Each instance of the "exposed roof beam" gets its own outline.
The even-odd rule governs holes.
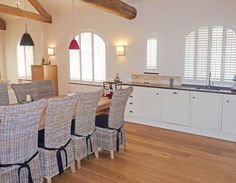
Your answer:
[[[0,17],[0,30],[6,30],[6,22],[2,19]]]
[[[51,17],[51,16],[43,6],[36,0],[28,0],[29,3],[42,15],[46,17]]]
[[[103,9],[109,12],[125,18],[128,19],[134,19],[136,17],[137,13],[136,9],[128,4],[120,0],[81,0],[84,2],[89,3],[96,7]]]
[[[12,7],[7,5],[1,4],[0,5],[0,13],[2,13],[15,16],[21,17],[25,17],[25,13],[27,17],[27,18],[43,22],[48,23],[52,23],[52,17],[46,17],[40,14],[33,13],[28,11],[24,11],[19,8]]]

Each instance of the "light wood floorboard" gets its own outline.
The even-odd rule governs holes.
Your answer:
[[[63,175],[54,177],[52,180],[53,183],[236,183],[236,143],[188,134],[130,123],[126,123],[127,141],[127,152],[122,147],[119,153],[115,155],[115,159],[111,161],[109,152],[100,152],[98,160],[93,156],[81,162],[81,169],[76,171],[73,175],[70,170],[66,171]]]

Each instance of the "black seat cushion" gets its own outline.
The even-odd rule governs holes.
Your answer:
[[[96,117],[95,124],[97,127],[104,128],[108,128],[108,114],[102,114],[97,116]]]
[[[44,139],[45,130],[40,130],[38,133],[38,146],[40,147],[44,147],[44,145],[45,143],[44,144],[45,140],[44,141],[45,137]]]

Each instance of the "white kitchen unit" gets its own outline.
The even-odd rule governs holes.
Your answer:
[[[192,91],[191,94],[191,101],[190,105],[191,109],[190,119],[190,123],[192,127],[200,128],[209,130],[220,131],[221,129],[222,109],[222,94],[213,93],[201,92],[196,92]]]
[[[173,123],[179,125],[188,126],[189,124],[189,103],[190,93],[189,91],[179,90],[166,89],[162,89],[160,93],[161,101],[161,121],[164,122]]]
[[[135,121],[139,118],[141,117],[141,104],[142,96],[141,98],[142,87],[134,87],[134,90],[130,96],[127,102],[125,113],[125,120],[130,121]]]
[[[142,110],[140,112],[141,116],[142,114],[142,119],[147,122],[155,122],[153,123],[160,121],[161,117],[161,102],[160,89],[156,88],[142,88],[141,91],[141,95],[142,101],[141,99],[141,104],[140,108],[142,108]]]
[[[125,120],[131,122],[163,128],[173,130],[195,134],[227,140],[230,140],[236,142],[236,95],[235,95],[229,91],[224,91],[220,93],[209,91],[199,91],[182,89],[172,89],[166,88],[134,86],[134,91],[128,100],[125,115]]]
[[[222,131],[226,133],[233,134],[235,134],[236,136],[236,95],[224,95],[223,98],[223,105],[222,122]]]

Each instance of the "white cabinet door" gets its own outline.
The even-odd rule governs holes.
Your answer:
[[[199,127],[200,128],[213,130],[217,131],[220,130],[221,125],[222,101],[222,95],[220,94],[211,93],[203,92],[191,92],[191,125],[195,127]]]
[[[222,123],[222,131],[228,133],[232,134],[236,134],[236,96],[232,95],[224,95],[223,98],[223,106]]]
[[[149,121],[159,121],[160,119],[160,105],[161,107],[160,93],[159,89],[155,88],[143,88],[142,91],[142,105],[140,106],[142,109],[141,114],[145,121],[146,119],[147,123]]]
[[[134,90],[130,96],[127,102],[125,113],[125,119],[128,119],[133,121],[134,123],[135,118],[139,117],[140,115],[141,108],[140,110],[141,104],[141,87],[134,87]]]
[[[161,118],[163,122],[173,123],[175,124],[187,126],[189,123],[189,101],[190,93],[189,91],[173,90],[166,89],[162,89],[160,93],[161,101]]]

